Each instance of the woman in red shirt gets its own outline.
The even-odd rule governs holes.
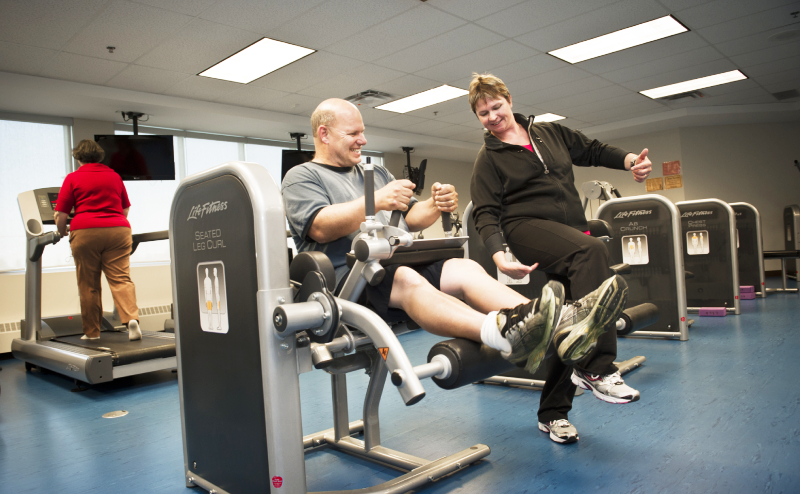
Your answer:
[[[131,229],[127,217],[130,205],[125,187],[119,175],[108,167],[100,163],[105,153],[95,141],[83,140],[73,150],[73,157],[80,163],[80,169],[67,175],[59,192],[55,215],[58,232],[65,237],[68,214],[74,207],[75,215],[71,222],[69,240],[75,263],[79,291],[84,335],[81,339],[100,340],[102,309],[101,272],[105,273],[116,306],[123,324],[127,325],[130,340],[142,339],[138,323],[139,318],[134,285],[130,277],[130,256],[132,245]]]

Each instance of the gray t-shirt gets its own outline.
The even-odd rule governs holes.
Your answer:
[[[317,251],[325,253],[330,259],[336,271],[337,285],[345,277],[349,270],[346,265],[346,253],[350,252],[352,242],[359,232],[357,230],[346,236],[328,243],[317,243],[307,236],[314,219],[321,209],[327,206],[352,201],[364,196],[364,169],[362,163],[350,168],[329,166],[312,162],[308,162],[291,169],[286,175],[282,183],[282,196],[291,234],[298,252]],[[374,166],[374,181],[376,191],[396,179],[382,166]],[[392,212],[379,211],[376,215],[376,220],[388,226]],[[400,223],[399,227],[408,231],[404,216]],[[412,197],[408,210],[418,201]]]

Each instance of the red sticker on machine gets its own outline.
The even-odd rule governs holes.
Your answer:
[[[283,481],[282,477],[278,476],[274,476],[273,478],[272,476],[272,482],[274,487],[278,488],[282,487]]]
[[[685,317],[681,317],[681,321],[684,322],[685,322],[686,318]]]
[[[386,360],[388,355],[389,349],[388,347],[382,347],[378,349],[382,357],[383,357],[384,361]]]

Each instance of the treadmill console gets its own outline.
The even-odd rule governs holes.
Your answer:
[[[55,225],[54,216],[56,204],[60,187],[49,187],[22,192],[18,196],[18,203],[26,231],[29,237],[39,235],[44,232],[43,225]],[[74,214],[74,209],[67,218],[68,225]]]

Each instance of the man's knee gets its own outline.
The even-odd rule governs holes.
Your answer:
[[[395,272],[392,287],[392,291],[399,290],[412,290],[422,288],[429,283],[421,275],[411,268],[404,266],[400,266]]]

